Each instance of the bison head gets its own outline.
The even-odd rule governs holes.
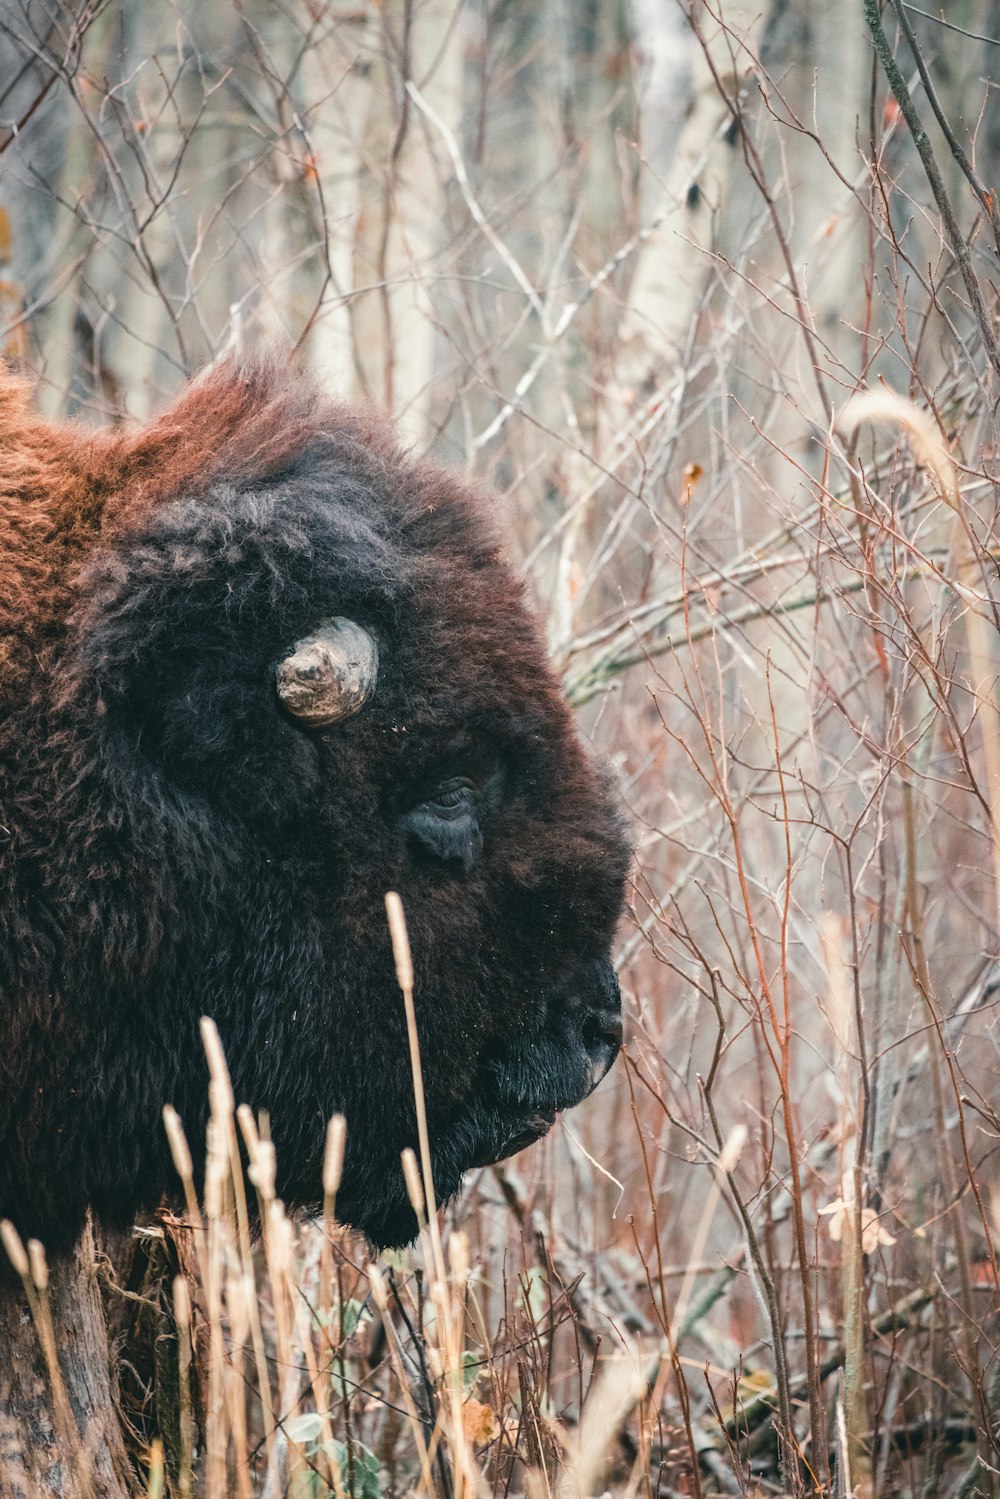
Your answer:
[[[404,1015],[382,912],[385,891],[400,891],[407,912],[436,1187],[450,1196],[470,1167],[500,1159],[534,1140],[603,1078],[621,1044],[620,1000],[608,953],[622,901],[628,851],[613,797],[576,735],[515,576],[502,558],[483,497],[457,478],[411,460],[372,413],[336,406],[275,364],[218,368],[139,434],[88,434],[38,423],[6,392],[0,539],[8,588],[0,603],[0,1211],[57,1247],[75,1236],[88,1203],[105,1219],[125,1221],[172,1184],[158,1110],[172,1101],[197,1139],[206,1104],[198,1017],[212,1015],[226,1047],[238,1099],[269,1111],[284,1198],[305,1207],[317,1200],[325,1125],[334,1110],[347,1115],[348,1143],[338,1212],[380,1245],[404,1242],[415,1232],[399,1161],[416,1134]]]

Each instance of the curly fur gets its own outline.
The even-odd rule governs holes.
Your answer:
[[[417,969],[417,1008],[436,1172],[442,1197],[458,1189],[463,1170],[515,1132],[519,1112],[559,1107],[580,1097],[561,1038],[580,996],[610,985],[607,955],[621,903],[628,849],[612,799],[576,737],[518,583],[499,549],[485,498],[457,478],[409,458],[378,415],[334,403],[276,361],[223,365],[193,384],[165,414],[141,430],[90,432],[37,420],[18,380],[0,380],[0,1213],[57,1249],[75,1239],[87,1207],[116,1224],[155,1204],[174,1184],[158,1115],[165,1100],[177,1106],[196,1141],[205,1118],[206,1077],[197,1019],[214,1016],[226,1047],[238,1098],[270,1112],[285,1200],[306,1207],[317,1199],[325,1121],[337,1109],[348,1115],[348,1145],[340,1212],[383,1244],[412,1234],[398,1156],[415,1135],[405,1027],[382,913],[385,890],[402,892]],[[282,712],[274,690],[274,666],[320,619],[337,613],[362,622],[380,641],[378,690],[358,716],[311,734]],[[427,858],[406,831],[405,816],[438,769],[486,756],[504,766],[504,787],[475,861]]]

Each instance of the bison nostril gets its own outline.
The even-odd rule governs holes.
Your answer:
[[[617,1012],[599,1011],[588,1016],[582,1024],[581,1035],[588,1059],[587,1074],[587,1095],[594,1090],[611,1069],[621,1047],[623,1036],[621,1016]]]
[[[622,1021],[620,1015],[599,1013],[588,1016],[583,1024],[582,1031],[583,1041],[588,1054],[593,1058],[610,1053],[613,1059],[622,1045],[623,1033]]]

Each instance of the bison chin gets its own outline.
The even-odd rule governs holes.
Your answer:
[[[623,1038],[618,984],[609,959],[590,964],[585,983],[575,985],[575,993],[551,1005],[542,1030],[511,1038],[492,1048],[481,1058],[473,1086],[454,1118],[431,1142],[435,1192],[440,1206],[459,1191],[466,1171],[504,1161],[542,1138],[554,1124],[557,1114],[580,1103],[597,1087],[615,1062]],[[348,1222],[365,1233],[376,1249],[399,1248],[414,1239],[418,1226],[404,1190],[401,1168],[394,1167],[372,1192],[370,1179],[365,1203],[338,1202]]]

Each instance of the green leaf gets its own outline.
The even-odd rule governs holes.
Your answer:
[[[344,1301],[342,1309],[341,1334],[344,1339],[352,1337],[363,1321],[370,1319],[372,1314],[366,1304],[360,1300],[350,1298]]]
[[[317,1412],[306,1412],[288,1418],[284,1423],[284,1431],[290,1441],[306,1449],[310,1448],[320,1441],[323,1426],[322,1419]]]

